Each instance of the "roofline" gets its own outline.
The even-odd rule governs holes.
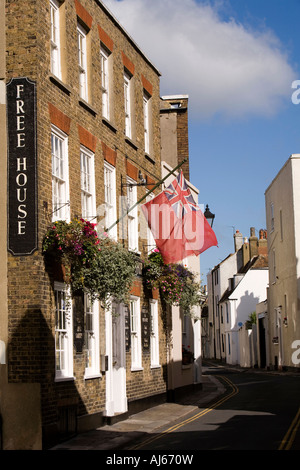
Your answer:
[[[154,70],[159,76],[161,76],[161,72],[154,65],[146,55],[145,55],[137,44],[117,19],[108,8],[109,7],[105,6],[101,0],[95,0],[95,1],[104,12],[109,16],[111,20],[120,30],[127,38],[132,45],[137,51]]]
[[[221,261],[220,262],[220,263],[216,265],[212,268],[211,267],[211,272],[216,270],[219,269],[220,266],[227,260],[231,257],[235,255],[237,253],[235,252],[233,253],[231,253],[225,258]]]
[[[291,161],[291,160],[295,160],[300,159],[300,154],[291,154],[289,158],[288,158],[272,180],[265,191],[265,195],[266,195],[270,188],[273,184],[278,178],[281,173],[282,173],[284,169]]]
[[[181,94],[183,95],[169,95],[161,96],[161,99],[164,100],[173,100],[184,99],[188,99],[189,97],[189,95]]]

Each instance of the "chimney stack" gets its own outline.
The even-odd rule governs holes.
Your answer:
[[[251,226],[250,231],[249,245],[250,247],[250,259],[258,255],[258,239],[255,235],[255,228]]]
[[[262,229],[259,231],[258,250],[259,255],[263,255],[266,256],[268,255],[267,238],[267,231]]]
[[[243,268],[250,260],[250,249],[248,239],[245,237],[243,245]]]
[[[235,252],[236,252],[242,247],[243,243],[243,235],[238,231],[240,230],[236,230],[236,233],[234,235],[234,242]]]

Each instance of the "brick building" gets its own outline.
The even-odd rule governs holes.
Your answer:
[[[167,377],[168,381],[168,396],[172,400],[181,395],[186,394],[190,389],[194,390],[202,386],[201,365],[201,307],[198,305],[193,307],[193,317],[187,314],[184,309],[177,306],[171,306],[168,318],[171,324],[172,342],[167,343],[168,351]],[[188,95],[161,96],[160,125],[161,129],[161,153],[162,175],[167,175],[170,170],[180,164],[188,187],[194,199],[198,203],[199,190],[190,182],[189,157],[188,108]],[[196,276],[200,283],[200,264],[199,257],[192,255],[183,260],[183,264],[189,268]],[[193,353],[193,360],[189,361],[184,358],[185,352]],[[173,180],[174,176],[169,176],[164,184],[168,186]]]
[[[156,400],[166,395],[166,340],[159,300],[145,295],[139,265],[150,249],[145,226],[139,231],[138,211],[133,211],[110,230],[110,235],[136,253],[137,269],[129,310],[119,303],[113,306],[118,315],[105,311],[97,302],[91,307],[86,301],[81,320],[74,316],[75,308],[73,302],[69,318],[66,312],[66,289],[61,275],[46,267],[41,247],[44,235],[54,221],[80,217],[97,222],[99,228],[110,227],[120,214],[121,196],[127,197],[131,206],[161,179],[159,72],[102,3],[98,0],[52,0],[1,1],[1,13],[5,13],[5,35],[1,36],[2,81],[7,87],[8,195],[1,187],[2,215],[6,219],[5,207],[7,202],[8,234],[1,233],[1,272],[2,276],[1,295],[0,339],[6,346],[5,358],[0,365],[0,412],[2,420],[1,436],[3,448],[19,449],[48,447],[57,438],[98,426],[117,415],[133,411],[151,398]],[[143,314],[146,321],[151,317],[155,326],[150,343],[148,330],[144,331]],[[130,330],[126,338],[126,326],[135,316],[136,333]],[[85,341],[78,346],[77,326],[86,325],[80,332]],[[7,123],[1,107],[1,133]],[[7,157],[4,145],[1,150],[1,166]],[[92,327],[87,328],[87,318],[93,318]],[[138,183],[146,180],[147,186]]]

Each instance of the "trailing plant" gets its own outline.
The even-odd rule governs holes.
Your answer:
[[[252,324],[256,324],[256,313],[255,311],[253,312],[249,315],[249,320]]]
[[[67,281],[70,285],[73,294],[79,291],[84,291],[89,295],[92,301],[99,299],[106,308],[111,297],[115,298],[118,302],[126,302],[135,276],[135,260],[132,254],[120,244],[112,240],[104,233],[99,237],[95,228],[96,224],[91,223],[83,219],[74,219],[70,222],[60,221],[53,223],[43,239],[43,254],[57,261],[65,266],[68,271]]]
[[[182,307],[185,314],[192,315],[192,308],[195,306],[200,305],[201,299],[200,283],[196,281],[196,276],[187,267],[180,264],[165,264],[159,250],[154,250],[156,251],[150,254],[147,261],[145,261],[143,273],[147,287],[153,289],[159,289],[162,299],[168,304]]]

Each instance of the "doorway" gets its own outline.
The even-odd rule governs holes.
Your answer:
[[[106,354],[108,357],[108,370],[106,373],[106,415],[109,416],[126,412],[128,408],[127,404],[126,385],[126,360],[125,337],[125,305],[113,302],[111,308],[106,311]]]
[[[264,322],[264,318],[259,318],[259,340],[260,360],[260,368],[265,368],[266,366],[266,338]]]

